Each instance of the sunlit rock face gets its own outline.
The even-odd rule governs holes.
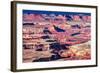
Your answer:
[[[53,12],[42,11],[24,10],[23,13],[23,27],[22,31],[23,37],[23,62],[37,62],[52,61],[59,60],[59,61],[66,60],[64,61],[71,60],[86,60],[91,59],[91,25],[91,14],[87,13],[83,13],[67,12]]]

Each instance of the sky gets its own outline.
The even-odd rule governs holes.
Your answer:
[[[63,15],[86,15],[91,16],[91,13],[86,13],[74,12],[63,12],[51,11],[46,11],[34,10],[23,10],[23,14],[47,14],[47,15],[51,14],[60,15],[58,14]]]

